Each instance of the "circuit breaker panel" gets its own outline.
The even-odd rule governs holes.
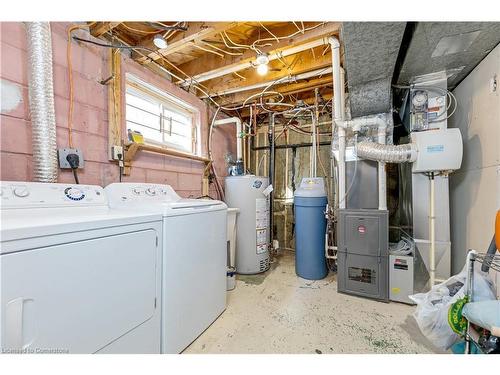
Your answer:
[[[340,210],[339,217],[338,244],[338,291],[343,293],[352,294],[388,302],[389,283],[388,268],[388,210],[369,210],[365,209],[353,210],[347,210]]]

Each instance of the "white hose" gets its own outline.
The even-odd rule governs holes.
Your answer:
[[[398,243],[392,244],[392,242],[389,246],[389,250],[390,254],[395,255],[401,256],[406,255],[411,255],[413,252],[414,245],[413,244],[410,240],[403,237]]]
[[[54,100],[51,35],[50,24],[46,22],[26,22],[28,57],[28,73],[29,105],[32,129],[33,169],[33,180],[39,182],[57,182],[58,172],[55,111]]]

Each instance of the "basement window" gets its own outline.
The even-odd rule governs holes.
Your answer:
[[[151,85],[140,80],[134,76],[127,74],[126,99],[126,122],[127,130],[141,133],[145,143],[162,146],[193,154],[199,154],[199,146],[197,141],[199,137],[199,112],[187,103]]]

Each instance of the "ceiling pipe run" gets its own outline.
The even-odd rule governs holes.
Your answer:
[[[272,82],[275,86],[276,85],[288,83],[292,83],[298,81],[311,78],[325,74],[329,74],[333,72],[331,67],[327,67],[325,68],[317,69],[309,72],[288,76],[282,77],[281,79],[262,82],[252,85],[238,87],[218,92],[210,96],[212,97],[221,96],[231,94],[257,89],[269,86]],[[199,97],[202,98],[208,98],[207,94]]]
[[[199,83],[216,78],[240,71],[244,69],[251,68],[255,66],[254,58],[252,60],[233,65],[227,67],[223,67],[207,72],[196,75],[190,79],[186,79],[180,86],[188,86],[192,84]],[[302,44],[279,51],[274,52],[268,55],[269,61],[271,61],[305,51],[309,49],[329,44],[329,38],[320,38],[307,43]]]
[[[28,73],[29,105],[32,129],[33,169],[33,181],[40,182],[56,182],[58,175],[55,111],[54,102],[51,31],[49,22],[26,22],[28,58]]]

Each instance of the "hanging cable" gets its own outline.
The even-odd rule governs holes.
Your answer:
[[[151,26],[161,30],[170,31],[176,30],[177,31],[187,31],[187,27],[183,26],[173,25],[166,25],[160,22],[145,22]]]
[[[190,44],[194,47],[204,51],[210,53],[220,56],[222,58],[226,57],[222,54],[222,53],[205,48],[200,46],[195,43]]]
[[[216,46],[208,42],[202,40],[199,42],[224,53],[225,54],[233,56],[241,56],[244,54],[241,52],[236,53],[234,52],[230,52]],[[235,73],[237,73],[236,71]]]
[[[130,31],[131,31],[146,35],[154,34],[158,34],[159,32],[158,30],[150,31],[143,30],[134,28],[130,26],[128,26],[125,22],[121,22],[120,25],[121,25]]]
[[[262,22],[259,22],[259,24],[274,38],[278,43],[279,41],[279,40],[277,36],[275,35],[267,28],[266,27]]]
[[[73,98],[74,92],[73,83],[72,60],[71,51],[72,53],[71,42],[71,34],[74,30],[81,29],[88,29],[97,22],[91,22],[93,23],[82,25],[74,25],[68,28],[67,35],[67,64],[68,72],[69,94],[69,103],[67,124],[68,128],[68,143],[70,148],[73,148],[72,130],[73,104]]]

